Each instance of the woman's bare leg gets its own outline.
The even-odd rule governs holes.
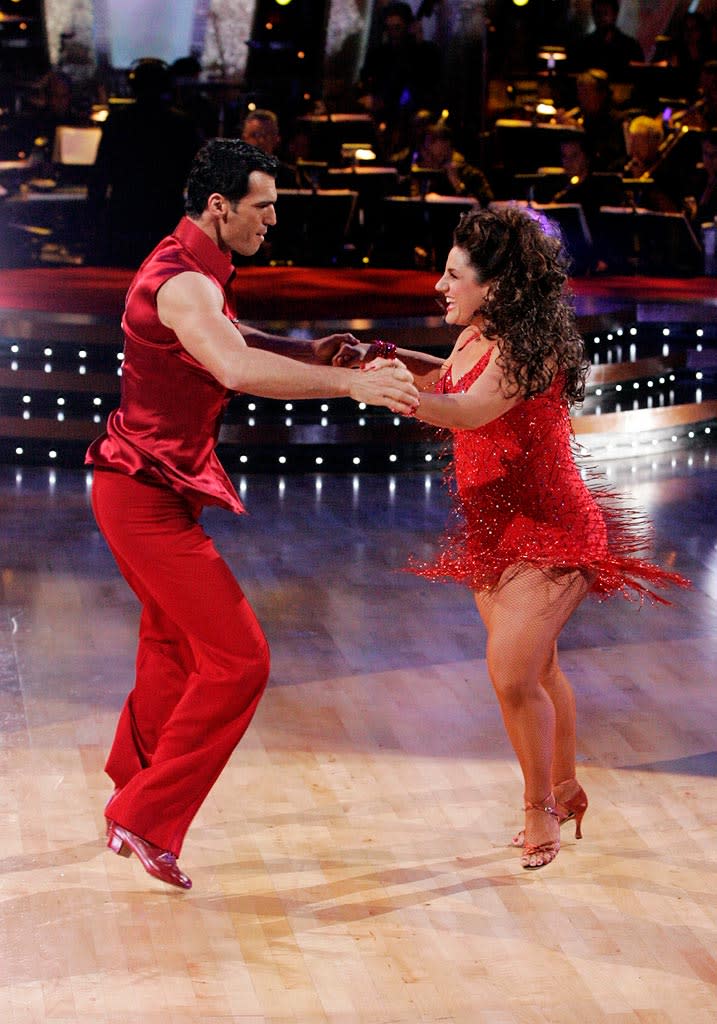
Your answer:
[[[541,684],[552,701],[555,712],[555,738],[552,770],[551,774],[553,785],[575,777],[576,771],[576,716],[575,699],[572,687],[558,663],[557,643],[555,643],[548,662],[541,673]]]
[[[509,569],[495,591],[475,593],[475,600],[488,634],[486,654],[489,673],[500,704],[506,730],[523,772],[526,805],[543,802],[552,791],[553,771],[570,763],[574,775],[574,700],[567,680],[556,668],[555,647],[558,634],[587,592],[588,583],[578,571],[551,576],[531,566]],[[556,839],[559,829],[556,819],[530,810],[526,815],[526,836],[528,845],[536,845]],[[561,750],[556,749],[559,736]]]

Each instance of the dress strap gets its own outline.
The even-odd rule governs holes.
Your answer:
[[[485,370],[489,362],[494,346],[491,346],[481,357],[459,380],[454,383],[451,377],[451,391],[465,391],[472,385]]]

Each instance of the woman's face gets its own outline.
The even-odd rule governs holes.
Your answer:
[[[435,286],[436,290],[442,294],[445,302],[445,320],[447,324],[466,325],[474,323],[481,318],[479,311],[490,286],[478,282],[475,271],[465,251],[458,247],[453,247],[448,254],[444,273]]]

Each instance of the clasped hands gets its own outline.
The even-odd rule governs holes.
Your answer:
[[[353,338],[340,346],[332,358],[332,365],[348,368],[356,367],[360,368],[350,386],[350,395],[354,400],[370,405],[384,406],[393,412],[408,416],[414,415],[419,403],[419,394],[414,382],[413,376],[403,363],[397,358],[373,358],[372,343],[359,342]]]

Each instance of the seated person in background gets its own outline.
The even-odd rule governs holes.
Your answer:
[[[88,208],[96,225],[96,260],[118,266],[137,267],[160,240],[173,231],[184,210],[184,184],[194,157],[201,145],[201,136],[192,119],[171,105],[171,80],[167,66],[161,59],[148,57],[135,62],[127,77],[135,103],[113,109],[104,124],[96,160],[88,187]]]
[[[684,126],[708,131],[717,127],[717,60],[709,60],[704,63],[699,73],[699,97],[693,105],[685,110],[677,112],[672,120],[672,124],[679,128]]]
[[[410,120],[405,136],[399,140],[400,148],[390,151],[387,157],[387,163],[396,168],[400,177],[405,179],[408,175],[412,165],[416,162],[418,150],[423,139],[426,129],[437,121],[437,116],[433,111],[423,108],[415,113]]]
[[[552,202],[561,203],[577,203],[581,205],[587,221],[592,230],[601,206],[618,206],[624,203],[624,191],[618,174],[606,174],[596,173],[593,168],[588,137],[577,132],[568,136],[560,143],[561,165],[569,179],[567,185],[553,197]]]
[[[277,156],[281,140],[278,117],[273,111],[265,109],[254,109],[248,113],[242,125],[241,140],[254,146],[270,156]],[[295,189],[299,187],[299,181],[296,167],[280,160],[278,173],[276,179],[276,187],[280,189]]]
[[[201,63],[195,55],[189,55],[176,59],[169,69],[173,91],[173,100],[176,107],[191,118],[204,141],[219,135],[219,111],[217,105],[201,87]]]
[[[486,207],[494,198],[493,191],[483,171],[467,162],[465,156],[454,148],[451,130],[443,121],[425,127],[418,149],[414,155],[410,175],[410,191],[412,195],[424,196],[429,193],[436,193],[440,195],[461,196],[478,200],[481,206]]]
[[[411,6],[404,2],[391,2],[384,6],[381,13],[383,28],[382,42],[369,48],[361,73],[359,86],[361,106],[374,116],[377,122],[386,122],[386,151],[398,150],[404,144],[411,118],[422,107],[438,110],[442,108],[442,65],[441,52],[437,44],[420,39],[416,22]]]
[[[630,122],[627,132],[627,151],[628,159],[623,172],[625,179],[630,179],[631,183],[626,188],[636,206],[658,212],[680,212],[682,209],[680,184],[663,171],[661,161],[664,139],[664,130],[661,120],[641,115]]]
[[[689,100],[694,100],[697,96],[700,72],[706,61],[717,56],[710,37],[709,24],[704,15],[697,10],[693,11],[688,10],[678,17],[670,28],[670,34],[664,52],[664,58],[670,67],[677,69],[680,91],[679,95]]]
[[[599,68],[589,68],[578,75],[576,80],[577,106],[569,111],[559,111],[557,117],[558,123],[582,129],[587,137],[592,158],[592,170],[601,171],[621,170],[625,160],[625,140],[622,115],[613,107],[613,99],[608,74]]]
[[[590,68],[601,68],[615,81],[629,81],[629,66],[631,62],[644,62],[644,54],[637,40],[621,31],[617,26],[620,7],[619,0],[593,0],[592,13],[595,26],[594,30],[579,40],[570,50],[568,56],[571,70],[580,71]]]
[[[717,129],[713,129],[705,133],[701,141],[701,162],[695,169],[688,182],[688,194],[685,198],[685,206],[689,218],[695,227],[708,222],[713,222],[717,216]]]
[[[68,76],[58,69],[52,68],[31,84],[27,96],[27,111],[11,115],[7,108],[0,115],[2,126],[0,145],[0,159],[24,159],[32,152],[35,158],[34,178],[55,178],[57,169],[51,165],[56,129],[64,125],[82,126],[91,124],[88,110],[83,110],[75,97],[72,83]]]
[[[589,140],[584,133],[577,132],[568,134],[560,144],[561,164],[569,179],[568,184],[553,196],[552,203],[576,203],[581,206],[592,240],[592,250],[589,269],[595,271],[604,271],[607,267],[606,247],[602,244],[602,230],[599,210],[603,206],[623,206],[626,198],[619,175],[594,173],[592,166]]]

